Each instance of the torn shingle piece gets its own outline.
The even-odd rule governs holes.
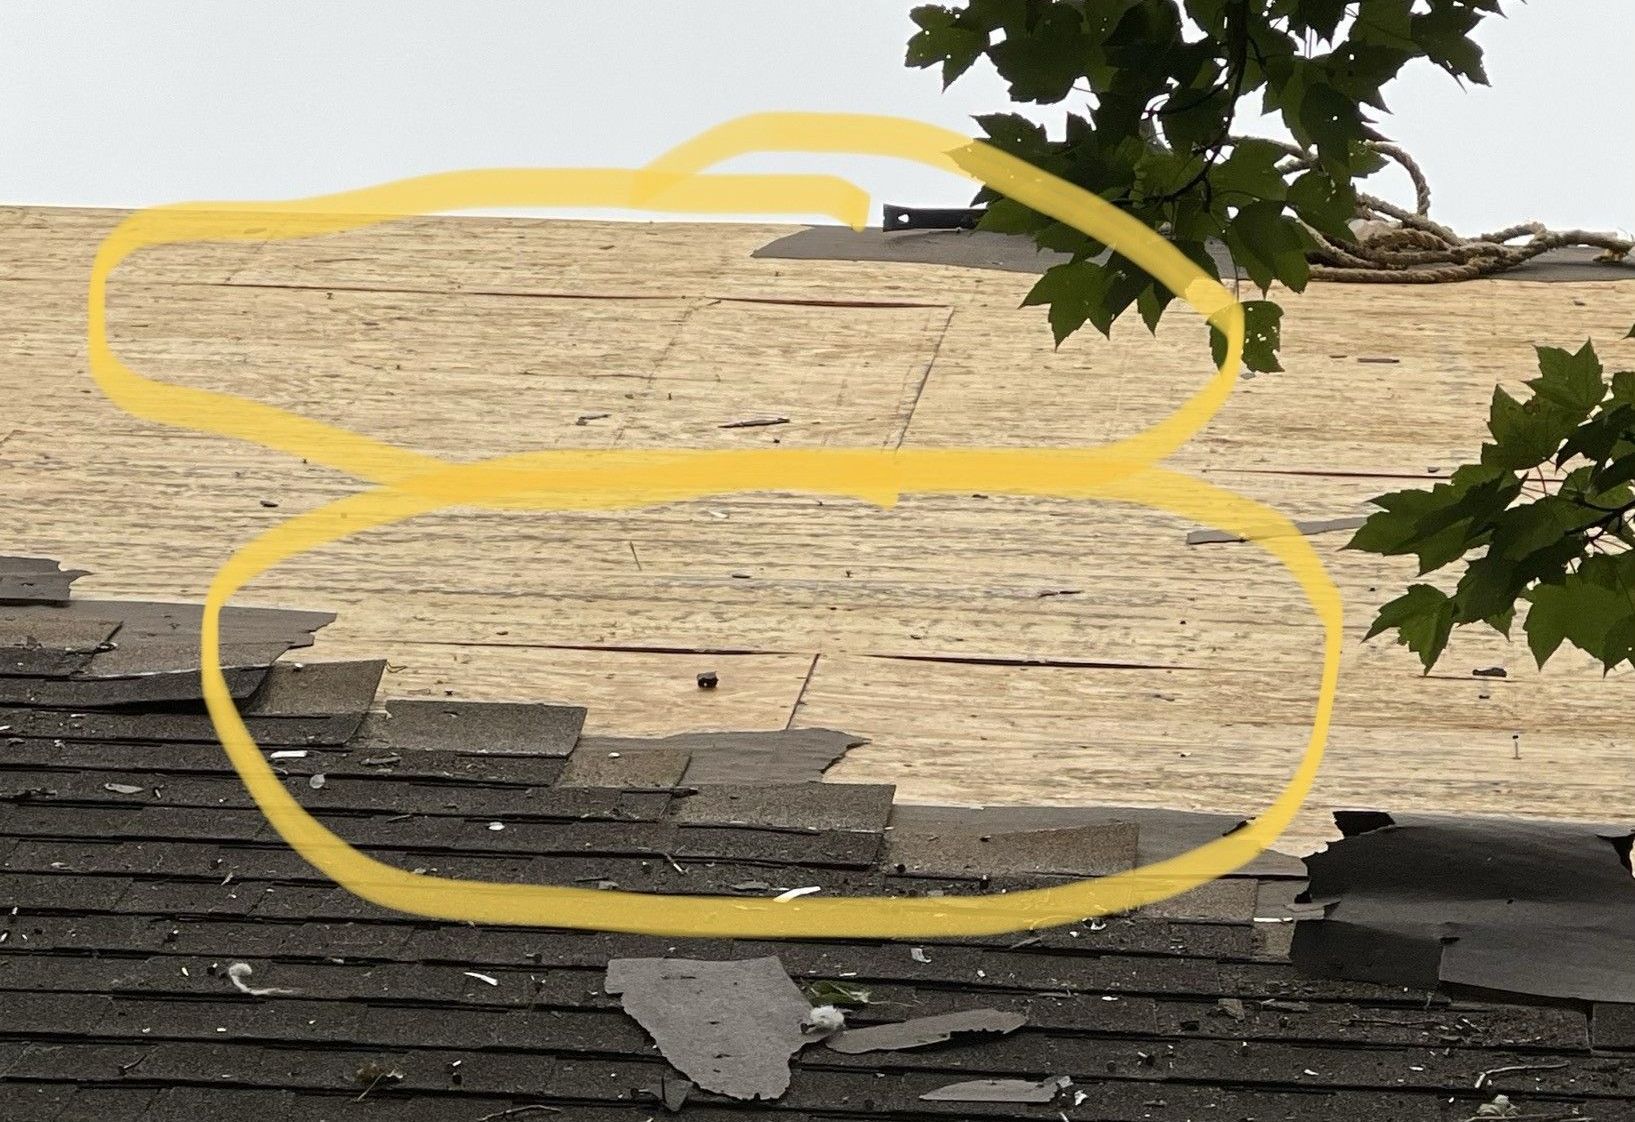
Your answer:
[[[1154,808],[1114,806],[948,806],[897,802],[890,815],[891,833],[994,836],[1039,831],[1068,829],[1110,822],[1134,823],[1137,827],[1136,864],[1142,866],[1171,858],[1218,839],[1244,824],[1241,816]],[[1232,876],[1284,876],[1303,879],[1307,870],[1299,859],[1269,850],[1235,872]]]
[[[978,1009],[934,1016],[917,1018],[902,1022],[844,1030],[825,1040],[826,1047],[847,1054],[908,1049],[946,1042],[958,1033],[978,1033],[1007,1034],[1025,1025],[1028,1019],[1024,1014],[987,1009]]]
[[[274,665],[260,688],[242,710],[246,716],[314,716],[338,714],[364,714],[373,702],[386,666],[385,659]]]
[[[1248,878],[1222,878],[1206,882],[1179,894],[1142,906],[1136,913],[1145,917],[1199,922],[1250,923],[1256,915],[1259,884]]]
[[[658,788],[679,786],[688,765],[689,755],[683,750],[672,748],[631,748],[610,751],[590,746],[583,739],[569,756],[558,785],[569,787],[631,787]]]
[[[47,646],[48,636],[79,633],[75,646],[80,656],[42,660],[26,654],[9,661],[8,676],[0,676],[0,704],[61,707],[75,709],[201,700],[199,627],[203,612],[196,606],[138,602],[76,600],[60,606],[37,604],[15,605],[6,611],[0,633],[22,638],[22,647]],[[312,644],[314,632],[334,619],[332,614],[271,609],[224,608],[218,662],[225,672],[230,694],[236,699],[248,697],[259,688],[270,666],[287,651]],[[40,668],[34,677],[14,676],[29,671],[31,658]],[[88,644],[89,635],[102,631],[96,644]]]
[[[883,831],[890,815],[894,788],[890,785],[802,783],[798,784],[721,784],[704,786],[677,799],[672,813],[675,821],[695,825],[748,825],[790,829]]]
[[[1099,876],[1131,869],[1137,864],[1138,827],[1134,823],[1111,821],[1063,828],[986,833],[953,825],[932,831],[897,826],[887,833],[887,863],[907,873],[946,876],[1044,874]]]
[[[1632,834],[1626,829],[1570,823],[1392,814],[1371,811],[1336,813],[1343,838],[1305,860],[1311,871],[1309,899],[1324,909],[1323,918],[1298,921],[1290,956],[1307,971],[1324,976],[1428,987],[1443,983],[1545,998],[1635,1003],[1635,977],[1628,965],[1635,950],[1635,881],[1628,866]]]
[[[777,239],[752,252],[754,258],[856,261],[888,261],[937,264],[1028,273],[1040,273],[1053,264],[1071,259],[1067,254],[1041,249],[1029,238],[987,231],[930,230],[906,232],[871,230],[857,231],[841,226],[814,226]]]
[[[1594,1048],[1602,1050],[1635,1051],[1635,1004],[1596,1003],[1592,1008],[1591,1032]]]
[[[811,1007],[776,957],[729,961],[649,958],[612,960],[608,963],[605,988],[652,1037],[664,1058],[702,1089],[738,1099],[776,1099],[788,1089],[790,1058],[809,1041],[801,1026]]]
[[[70,600],[70,587],[75,580],[89,574],[82,570],[63,570],[57,560],[46,558],[3,556],[0,560],[0,602],[47,603],[62,603]]]
[[[77,711],[20,707],[0,707],[0,724],[9,725],[11,735],[29,739],[214,744],[218,740],[208,714],[193,712],[102,710]],[[358,728],[363,714],[340,714],[309,717],[245,717],[245,724],[261,746],[305,746],[338,745],[346,743]]]
[[[1366,520],[1366,516],[1349,516],[1327,519],[1297,521],[1292,524],[1299,535],[1308,536],[1359,528]],[[1187,533],[1184,544],[1191,545],[1227,543],[1241,543],[1250,540],[1241,535],[1214,529],[1197,529]],[[1287,536],[1278,532],[1259,536],[1270,537]]]
[[[69,709],[90,709],[138,705],[198,701],[203,697],[199,670],[113,677],[87,677],[83,672],[95,669],[95,657],[75,675],[40,677],[0,676],[0,704]],[[230,667],[223,672],[230,696],[236,699],[249,697],[259,689],[267,676],[270,661],[285,652],[283,647],[262,649],[256,658],[266,660],[250,667]]]
[[[97,650],[112,638],[119,626],[118,620],[79,618],[58,619],[38,613],[26,616],[0,610],[0,675],[61,677],[83,670]]]
[[[97,653],[89,672],[97,676],[117,676],[197,670],[200,665],[199,635],[203,614],[201,605],[131,601],[77,599],[59,607],[28,607],[13,609],[23,616],[39,613],[55,619],[117,620],[120,625],[111,649]],[[272,659],[261,653],[276,648],[291,649],[311,646],[316,631],[334,621],[334,613],[230,606],[220,612],[220,642],[225,666],[267,665]]]
[[[450,700],[394,699],[385,703],[386,718],[374,727],[393,749],[441,749],[472,753],[565,757],[572,753],[587,714],[583,707],[536,703],[480,702]]]
[[[690,786],[725,784],[786,784],[815,782],[850,749],[868,741],[864,738],[830,729],[790,729],[784,730],[687,733],[660,738],[585,737],[581,747],[598,752],[664,749],[684,751],[691,759],[680,782]]]
[[[201,652],[195,636],[157,638],[131,635],[123,627],[115,637],[112,648],[95,654],[83,677],[100,679],[121,679],[140,678],[160,680],[174,679],[193,690],[192,694],[177,691],[176,700],[200,698],[197,684]],[[288,651],[300,645],[287,639],[258,639],[227,641],[220,644],[218,665],[229,670],[258,670],[263,672]]]
[[[1068,1076],[1058,1076],[1038,1082],[1019,1079],[983,1079],[956,1083],[937,1088],[920,1096],[923,1101],[981,1102],[1000,1103],[1051,1103],[1063,1089],[1072,1085]]]

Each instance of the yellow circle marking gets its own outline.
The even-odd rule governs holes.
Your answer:
[[[201,629],[203,693],[219,738],[251,797],[288,845],[347,890],[382,906],[437,919],[690,936],[899,938],[1000,933],[1063,923],[1149,904],[1235,870],[1268,848],[1299,812],[1321,760],[1339,674],[1341,599],[1315,552],[1289,521],[1270,508],[1155,464],[1205,425],[1229,395],[1243,350],[1243,311],[1233,296],[1155,233],[1094,195],[978,141],[922,123],[889,117],[823,114],[759,114],[712,129],[640,169],[499,169],[428,176],[335,195],[277,203],[184,205],[140,211],[119,225],[99,248],[89,287],[90,370],[101,390],[122,409],[146,419],[246,440],[346,471],[373,487],[277,525],[238,549],[217,574],[207,594]],[[966,897],[806,897],[786,902],[738,897],[678,896],[418,876],[368,857],[320,824],[288,792],[265,760],[231,699],[219,662],[220,611],[245,584],[278,563],[361,532],[453,506],[542,511],[629,508],[751,490],[845,495],[888,507],[903,493],[984,492],[1135,502],[1254,539],[1297,579],[1325,630],[1324,651],[1315,715],[1304,754],[1287,785],[1260,815],[1238,831],[1175,857],[1129,871],[1045,889]],[[611,206],[692,213],[824,213],[860,229],[866,221],[868,197],[845,180],[819,175],[730,175],[704,170],[725,159],[767,149],[899,156],[964,175],[1101,240],[1175,292],[1225,335],[1228,351],[1214,378],[1168,417],[1139,435],[1095,449],[860,449],[607,452],[556,449],[455,464],[241,397],[168,384],[142,376],[119,361],[106,340],[106,291],[112,269],[141,247],[192,241],[287,239],[353,229],[412,215],[470,207]]]

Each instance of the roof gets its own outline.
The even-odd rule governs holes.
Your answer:
[[[1294,768],[1315,699],[1319,631],[1293,585],[1250,545],[1185,543],[1201,526],[1137,507],[973,496],[907,497],[891,511],[800,495],[764,493],[637,511],[526,517],[445,512],[310,555],[261,577],[241,602],[323,602],[342,614],[315,648],[323,658],[390,658],[397,695],[585,703],[592,734],[650,736],[694,731],[822,726],[867,736],[836,773],[931,802],[1132,803],[1238,813],[1265,805]],[[1017,307],[1029,276],[936,264],[783,260],[752,256],[791,227],[427,218],[300,242],[182,246],[141,252],[112,277],[110,333],[122,359],[157,378],[243,394],[442,455],[467,458],[540,447],[1096,444],[1141,430],[1208,377],[1201,330],[1177,310],[1153,341],[1138,323],[1120,324],[1110,342],[1088,331],[1054,353],[1039,309]],[[95,249],[121,212],[0,208],[0,329],[7,338],[0,482],[12,552],[64,556],[89,569],[84,596],[199,599],[230,545],[359,486],[354,479],[257,448],[160,426],[122,414],[86,378],[85,286]],[[1622,347],[1635,281],[1493,281],[1430,287],[1318,285],[1285,301],[1284,373],[1244,380],[1221,415],[1171,463],[1308,521],[1355,517],[1367,497],[1441,475],[1476,450],[1493,382],[1524,377],[1535,341]],[[1334,833],[1323,807],[1354,805],[1563,818],[1608,816],[1635,796],[1630,727],[1593,662],[1562,651],[1545,674],[1496,636],[1460,633],[1437,674],[1424,678],[1410,653],[1361,637],[1382,594],[1413,577],[1409,565],[1341,551],[1345,532],[1311,537],[1345,595],[1348,640],[1328,758],[1289,845],[1308,850]],[[692,683],[705,670],[721,679],[707,695]],[[785,425],[722,427],[784,416]]]
[[[1525,1116],[1635,1118],[1635,1006],[1575,1001],[1535,1003],[1462,989],[1325,978],[1290,960],[1305,867],[1276,853],[1187,895],[1108,919],[1010,936],[915,941],[688,939],[432,922],[366,904],[316,873],[275,836],[222,755],[196,697],[197,651],[186,652],[185,606],[62,599],[66,585],[46,581],[1,607],[0,804],[0,1117],[30,1120],[253,1117],[484,1120],[535,1116],[599,1122],[667,1117],[664,1096],[691,1122],[979,1119],[1463,1119],[1504,1093]],[[400,868],[521,883],[589,884],[635,892],[759,896],[816,885],[826,894],[962,894],[1041,885],[1148,863],[1235,828],[1237,817],[1095,807],[967,809],[899,804],[890,786],[836,782],[823,773],[860,738],[821,729],[611,741],[584,734],[586,711],[573,706],[376,698],[385,662],[313,662],[306,647],[328,614],[238,608],[224,620],[225,641],[260,652],[240,659],[239,708],[289,792],[347,841]],[[857,1052],[809,1042],[795,1055],[787,1093],[757,1104],[687,1088],[611,990],[610,963],[650,957],[732,963],[771,957],[796,983],[841,982],[871,991],[847,1029],[981,1009],[1025,1017],[1021,1027],[926,1047]],[[1046,1103],[940,1101],[923,1096],[975,1079],[1045,1081],[1070,1078]]]

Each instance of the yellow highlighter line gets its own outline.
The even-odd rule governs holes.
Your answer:
[[[1225,289],[1155,233],[1101,199],[983,143],[918,121],[860,115],[760,114],[713,128],[640,169],[496,169],[447,173],[292,202],[192,204],[140,212],[118,226],[99,250],[90,285],[88,326],[92,376],[112,402],[142,418],[259,444],[346,471],[370,488],[282,523],[238,549],[210,584],[201,629],[204,695],[219,738],[251,797],[287,844],[339,884],[373,903],[429,918],[675,935],[915,937],[1001,933],[1127,910],[1174,895],[1242,866],[1270,846],[1300,810],[1322,758],[1338,677],[1341,630],[1340,597],[1314,550],[1277,511],[1154,464],[1206,425],[1229,396],[1242,355],[1243,309]],[[325,828],[290,795],[267,763],[230,697],[220,663],[220,611],[245,584],[279,563],[370,529],[456,506],[538,512],[639,507],[744,491],[791,491],[848,496],[887,507],[904,494],[973,491],[1137,503],[1248,536],[1296,577],[1325,632],[1315,716],[1304,754],[1286,786],[1249,826],[1177,857],[1114,875],[1041,890],[971,897],[760,900],[647,894],[418,876],[371,859]],[[980,181],[1113,247],[1179,296],[1227,337],[1226,355],[1213,378],[1166,418],[1139,435],[1094,449],[859,449],[609,452],[554,450],[456,464],[233,395],[169,385],[121,364],[107,342],[105,304],[108,278],[120,262],[141,248],[187,241],[295,239],[357,228],[410,215],[470,207],[600,205],[694,213],[823,213],[860,228],[867,214],[867,195],[835,176],[731,176],[706,170],[725,159],[764,150],[896,155]],[[1287,537],[1263,537],[1268,528],[1291,531]]]

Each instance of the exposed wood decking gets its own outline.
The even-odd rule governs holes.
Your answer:
[[[745,494],[634,512],[575,514],[444,513],[363,535],[267,573],[244,601],[338,610],[315,652],[324,657],[391,656],[391,693],[556,700],[590,706],[588,732],[621,734],[827,725],[871,737],[830,774],[897,784],[899,800],[1104,802],[1252,812],[1272,797],[1298,759],[1315,698],[1319,631],[1292,580],[1252,545],[1184,545],[1191,523],[1140,508],[994,497],[907,497],[892,511],[803,495]],[[1030,277],[938,267],[751,259],[750,252],[788,227],[426,219],[302,242],[147,250],[115,273],[109,318],[117,352],[134,368],[179,383],[240,393],[454,460],[539,448],[1091,445],[1134,433],[1167,413],[1210,375],[1201,326],[1178,308],[1155,341],[1134,321],[1106,341],[1088,330],[1053,354],[1041,310],[1016,308]],[[359,489],[358,481],[263,449],[132,419],[100,396],[85,368],[86,284],[95,247],[121,216],[112,212],[0,209],[0,491],[9,553],[48,555],[92,571],[79,595],[199,598],[233,548],[277,522]],[[1478,282],[1446,287],[1321,286],[1284,300],[1285,372],[1242,382],[1220,417],[1169,463],[1305,519],[1358,514],[1367,496],[1445,473],[1475,452],[1493,383],[1527,378],[1534,342],[1573,345],[1594,336],[1613,366],[1631,364],[1635,283]],[[1635,796],[1627,681],[1568,651],[1539,674],[1522,644],[1462,632],[1431,677],[1403,649],[1359,641],[1375,607],[1412,575],[1412,565],[1344,553],[1337,533],[1312,538],[1346,598],[1349,641],[1327,762],[1289,848],[1329,837],[1328,809],[1345,804],[1578,818],[1623,817]],[[790,418],[773,427],[720,427],[769,414]],[[693,676],[717,670],[720,688],[701,692]],[[1470,676],[1491,665],[1509,669],[1504,680]]]

